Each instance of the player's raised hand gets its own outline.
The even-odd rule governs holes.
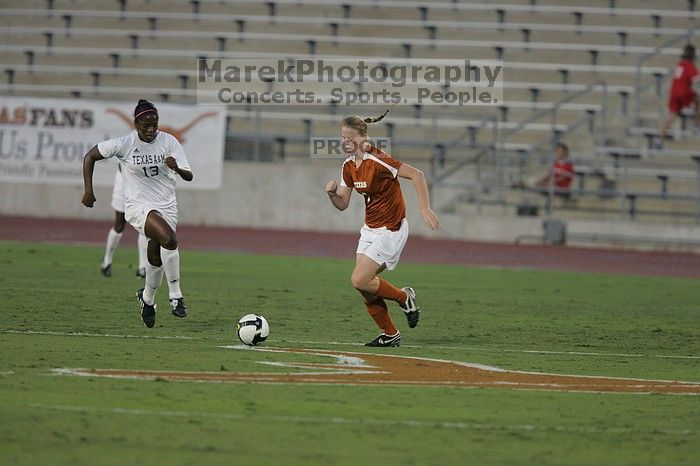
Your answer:
[[[427,225],[433,230],[437,230],[439,227],[439,222],[436,215],[433,210],[429,208],[426,208],[421,210],[422,217]]]
[[[174,157],[168,156],[165,160],[166,165],[171,169],[177,171],[178,167],[177,163]]]
[[[325,188],[326,193],[330,195],[332,194],[336,194],[337,193],[338,185],[336,181],[334,180],[329,180]]]
[[[85,192],[82,198],[82,204],[89,208],[92,208],[96,199],[93,193],[91,192]]]

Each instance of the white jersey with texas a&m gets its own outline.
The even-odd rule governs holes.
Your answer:
[[[166,165],[165,159],[171,156],[175,158],[179,167],[190,171],[190,166],[182,147],[175,137],[159,130],[154,139],[149,143],[142,141],[135,130],[125,136],[100,142],[97,149],[104,158],[117,157],[122,164],[122,173],[124,181],[125,209],[137,204],[144,204],[161,209],[177,208],[177,201],[175,192],[177,173]]]

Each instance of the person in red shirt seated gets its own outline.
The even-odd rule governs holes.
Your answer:
[[[668,137],[668,132],[676,117],[685,107],[694,106],[694,120],[696,125],[700,124],[699,100],[697,94],[693,88],[698,77],[698,71],[694,63],[695,57],[695,49],[693,45],[687,44],[684,48],[683,53],[674,73],[674,78],[671,85],[668,104],[669,114],[662,124],[660,131],[660,135],[661,141]]]
[[[568,158],[569,150],[566,144],[560,142],[555,145],[555,155],[556,159],[549,173],[540,179],[535,185],[538,189],[548,188],[552,182],[552,176],[555,190],[555,194],[566,196],[570,195],[569,190],[574,177],[574,165]]]

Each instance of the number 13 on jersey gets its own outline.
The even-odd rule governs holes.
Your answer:
[[[144,175],[147,177],[154,177],[158,175],[159,173],[159,167],[154,165],[155,166],[143,167]]]

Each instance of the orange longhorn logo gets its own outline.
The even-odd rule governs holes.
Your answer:
[[[207,112],[198,116],[193,120],[182,128],[178,129],[167,126],[159,126],[159,130],[171,134],[177,139],[180,144],[184,144],[186,140],[184,136],[191,129],[202,120],[207,118],[216,116],[217,112]],[[115,115],[127,124],[130,128],[134,128],[133,120],[126,114],[117,109],[111,108],[106,109],[106,113],[111,113]]]

